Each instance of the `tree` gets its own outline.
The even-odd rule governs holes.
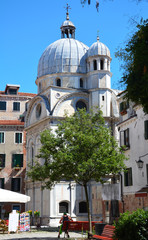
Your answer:
[[[116,54],[116,56],[120,59],[124,61],[124,63],[123,67],[124,71],[123,76],[121,82],[125,84],[126,90],[125,89],[127,99],[132,101],[143,106],[145,113],[148,113],[148,19],[144,21],[142,20],[141,19],[141,23],[137,25],[137,30],[133,35],[126,45],[124,49],[121,48]]]
[[[89,200],[88,195],[87,188],[89,181],[93,179],[97,182],[103,183],[103,179],[106,175],[119,173],[124,167],[124,161],[125,157],[118,147],[116,142],[109,129],[105,126],[105,122],[101,111],[98,111],[95,113],[92,111],[89,113],[82,109],[83,110],[78,111],[72,116],[68,117],[67,114],[64,119],[58,124],[57,128],[54,133],[51,129],[45,131],[41,133],[41,144],[40,153],[38,157],[44,159],[44,164],[39,163],[39,161],[32,167],[28,174],[32,179],[44,182],[44,187],[48,188],[50,189],[55,183],[59,182],[63,179],[68,180],[74,180],[78,184],[84,187],[85,191],[86,200],[88,215],[88,219],[90,223],[90,215]]]
[[[87,1],[89,6],[91,4],[91,0],[81,0],[81,4],[84,5]],[[98,0],[96,0],[96,7],[97,11],[99,11],[99,7],[100,1]],[[134,0],[137,2],[141,2],[143,0]],[[112,1],[114,0],[109,0]],[[147,1],[148,1],[148,0],[147,0]]]

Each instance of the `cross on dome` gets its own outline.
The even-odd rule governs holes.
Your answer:
[[[66,13],[67,17],[66,15],[66,20],[69,20],[69,14],[68,10],[71,9],[69,5],[68,4],[67,2],[67,7],[63,7],[66,8],[67,12]]]

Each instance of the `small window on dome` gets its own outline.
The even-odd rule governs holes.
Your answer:
[[[93,64],[94,70],[97,70],[97,61],[95,60],[94,59]]]
[[[80,78],[80,88],[83,88],[84,87],[83,80],[84,79]]]
[[[62,87],[61,86],[61,79],[57,79],[56,82],[56,86]]]
[[[84,109],[84,107],[87,111],[87,107],[86,104],[82,101],[81,100],[76,103],[76,108],[77,110],[82,109]]]
[[[104,68],[104,60],[102,58],[100,61],[100,69],[103,70]]]
[[[41,90],[41,81],[39,84],[39,90],[38,90],[40,94]]]

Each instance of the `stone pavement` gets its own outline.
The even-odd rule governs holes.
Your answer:
[[[14,240],[26,240],[30,239],[35,240],[58,240],[57,235],[58,237],[58,232],[41,231],[31,231],[29,232],[20,232],[17,234],[18,233],[13,233],[7,234],[9,233],[3,233],[5,234],[0,233],[0,239],[4,239],[5,240],[9,239]],[[69,232],[71,233],[69,233],[70,237],[71,238],[76,239],[85,238],[86,235],[82,235],[82,233]],[[62,233],[60,237],[61,240],[64,239],[64,233]]]

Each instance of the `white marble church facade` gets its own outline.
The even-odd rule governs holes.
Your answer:
[[[67,11],[67,16],[61,27],[61,38],[48,46],[40,58],[38,66],[38,73],[36,81],[38,88],[38,94],[29,103],[25,123],[27,135],[27,162],[33,164],[33,162],[40,146],[40,133],[46,129],[55,129],[59,119],[62,119],[66,110],[68,114],[72,114],[79,108],[86,107],[87,110],[96,106],[102,109],[106,124],[111,127],[115,136],[116,136],[116,131],[115,124],[117,121],[119,116],[116,98],[117,92],[111,88],[111,78],[110,65],[111,61],[110,52],[107,46],[99,41],[99,37],[97,40],[90,48],[83,43],[75,39],[75,26],[69,19],[69,15]],[[85,210],[85,196],[82,188],[73,182],[61,182],[53,187],[52,190],[41,190],[41,183],[36,182],[32,183],[28,178],[26,181],[26,194],[31,196],[31,202],[28,203],[26,210],[39,210],[42,218],[42,224],[46,224],[49,220],[49,226],[57,226],[63,211],[68,212],[74,220],[87,220],[87,214]],[[101,184],[93,182],[91,182],[89,188],[89,194],[91,205],[92,218],[97,220],[102,218],[101,191]]]

